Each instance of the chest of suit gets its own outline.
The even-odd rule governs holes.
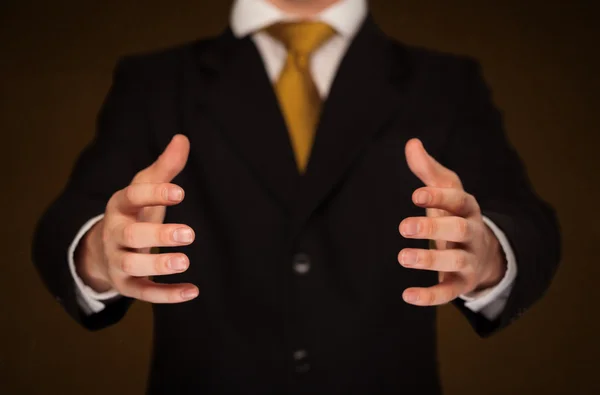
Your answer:
[[[200,61],[192,52],[183,55],[177,70],[178,77],[157,84],[150,114],[158,152],[176,132],[187,134],[192,147],[186,169],[173,181],[187,190],[185,202],[167,210],[166,222],[189,224],[198,235],[193,245],[179,249],[190,257],[191,265],[187,273],[155,279],[166,282],[194,282],[202,292],[197,300],[177,306],[154,306],[157,338],[174,326],[185,329],[175,344],[169,343],[174,355],[185,353],[190,344],[196,344],[201,355],[237,355],[236,360],[200,360],[208,371],[237,371],[246,379],[289,366],[299,370],[309,362],[292,359],[293,352],[308,350],[313,380],[319,380],[317,371],[345,375],[360,367],[357,361],[370,361],[387,346],[397,350],[416,347],[415,338],[424,340],[418,346],[423,359],[412,362],[433,373],[435,324],[435,310],[412,307],[402,301],[402,291],[409,286],[433,284],[438,280],[434,272],[404,270],[397,262],[397,254],[404,247],[427,248],[427,241],[402,239],[397,227],[404,217],[423,215],[423,210],[411,204],[411,194],[421,183],[409,170],[404,157],[404,145],[409,138],[420,137],[433,155],[440,153],[450,120],[449,112],[434,83],[411,75],[409,69],[395,69],[402,54],[359,35],[344,58],[324,105],[308,169],[302,177],[297,172],[289,139],[277,100],[257,52],[250,40],[239,42],[226,56],[203,51]],[[386,359],[385,369],[401,369],[401,358]],[[246,360],[257,372],[250,376],[240,367]],[[351,344],[356,358],[341,358]],[[381,365],[370,372],[361,366],[362,373],[381,374]],[[213,340],[198,344],[198,336]],[[407,321],[421,323],[407,328]],[[407,336],[397,337],[398,330]]]

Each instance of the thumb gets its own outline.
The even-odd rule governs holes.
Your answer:
[[[452,187],[462,188],[459,177],[452,171],[439,163],[426,151],[421,141],[417,138],[413,138],[406,143],[405,152],[407,163],[410,169],[426,186],[441,187],[447,188]]]
[[[185,135],[177,134],[172,139],[163,152],[152,165],[141,171],[134,178],[133,183],[166,183],[170,182],[184,169],[188,159],[190,148],[190,144],[188,139]]]

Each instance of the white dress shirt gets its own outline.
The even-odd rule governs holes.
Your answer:
[[[313,53],[310,62],[311,73],[318,91],[322,98],[326,98],[340,62],[350,42],[359,29],[368,12],[366,0],[340,0],[314,17],[313,19],[327,23],[338,32]],[[284,46],[261,29],[278,22],[294,20],[298,17],[285,13],[266,0],[236,0],[232,9],[230,23],[234,36],[241,38],[250,34],[262,58],[268,75],[272,82],[276,81],[284,66],[287,54]],[[517,267],[513,251],[504,233],[488,218],[482,218],[497,237],[503,249],[507,262],[507,269],[504,277],[499,284],[491,288],[467,295],[461,295],[466,307],[483,315],[490,320],[497,318],[504,308],[516,277]],[[88,221],[76,236],[68,251],[69,266],[75,282],[78,301],[82,309],[88,314],[93,314],[103,310],[106,302],[120,295],[115,291],[98,293],[83,283],[75,271],[74,252],[80,240],[91,227],[104,216],[100,215]]]

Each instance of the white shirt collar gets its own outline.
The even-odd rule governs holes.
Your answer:
[[[230,20],[231,29],[236,37],[240,38],[256,32],[268,26],[278,22],[296,20],[298,19],[295,15],[286,13],[281,10],[266,0],[236,0],[232,8]],[[367,0],[341,0],[316,15],[312,20],[325,22],[335,29],[337,33],[347,38],[351,38],[358,30],[367,14]]]

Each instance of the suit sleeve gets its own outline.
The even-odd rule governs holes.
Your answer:
[[[70,316],[87,329],[96,330],[116,323],[124,316],[131,302],[130,298],[121,298],[97,314],[87,315],[78,303],[75,284],[68,265],[68,250],[81,227],[91,218],[103,214],[108,201],[114,193],[128,185],[136,173],[150,164],[157,155],[152,150],[145,101],[147,86],[136,61],[132,58],[119,60],[113,75],[113,82],[98,115],[95,137],[79,156],[64,188],[43,214],[34,232],[32,247],[32,260],[48,290],[63,307]]]
[[[506,137],[501,114],[492,102],[491,93],[484,80],[478,63],[470,59],[461,64],[457,81],[461,81],[460,96],[451,134],[447,140],[441,162],[460,176],[465,190],[475,196],[479,203],[483,214],[504,232],[513,250],[519,268],[509,297],[499,317],[491,321],[467,308],[464,300],[458,299],[454,302],[480,336],[486,337],[513,322],[542,297],[549,286],[560,260],[561,246],[559,226],[555,211],[536,194],[528,178],[524,164]]]

